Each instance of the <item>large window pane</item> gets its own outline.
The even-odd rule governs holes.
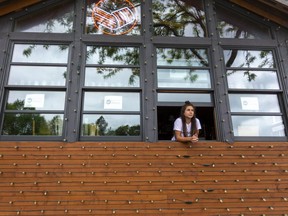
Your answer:
[[[88,46],[87,49],[86,60],[86,64],[108,65],[132,65],[139,66],[139,48],[133,47],[106,47]]]
[[[112,87],[140,87],[140,82],[139,78],[140,72],[140,68],[107,68],[97,67],[93,68],[87,67],[85,73],[85,86]]]
[[[87,0],[87,4],[86,23],[85,33],[90,34],[98,34],[121,35],[141,35],[141,0],[127,0],[123,1],[113,0]]]
[[[262,51],[242,50],[238,50],[235,49],[231,50],[224,50],[224,55],[226,66],[226,67],[253,68],[275,68],[275,65],[272,53],[272,51],[262,50]]]
[[[209,71],[207,70],[185,69],[158,69],[157,72],[158,83],[158,87],[181,88],[211,88],[210,77]]]
[[[252,19],[248,19],[248,18],[249,17],[238,14],[234,11],[233,11],[217,6],[216,9],[217,18],[218,30],[219,36],[222,38],[228,38],[261,39],[267,39],[271,38],[270,29],[267,27],[261,24],[253,22]]]
[[[283,124],[283,120],[281,116],[232,116],[233,129],[235,137],[236,136],[266,136],[270,137],[285,136],[284,126]]]
[[[268,71],[236,70],[227,70],[227,73],[228,87],[233,89],[280,89],[279,85],[276,71]]]
[[[208,54],[206,49],[196,49],[192,48],[190,49],[182,49],[162,48],[157,48],[157,66],[187,66],[204,67],[208,67]]]
[[[83,116],[82,131],[82,135],[85,136],[139,136],[140,134],[140,115],[88,115],[88,114]]]
[[[51,8],[36,10],[38,12],[27,15],[16,20],[15,27],[14,31],[21,32],[34,32],[57,33],[71,33],[73,28],[74,10],[74,1],[66,1],[59,5],[55,6]]]
[[[65,92],[39,91],[10,91],[8,95],[8,100],[6,106],[6,110],[58,110],[64,111],[65,96]]]
[[[67,63],[68,59],[68,46],[66,45],[37,45],[29,44],[31,45],[25,44],[15,44],[13,52],[12,62],[16,62],[35,63]]]
[[[177,102],[190,101],[193,103],[196,102],[200,102],[198,103],[204,102],[211,103],[211,94],[205,93],[158,93],[158,102]]]
[[[46,86],[64,86],[66,81],[67,73],[67,67],[63,67],[59,66],[58,67],[36,66],[11,66],[10,71],[8,83],[10,85],[32,85],[39,86],[37,85]]]
[[[63,121],[63,114],[25,114],[21,113],[15,114],[10,114],[6,113],[4,117],[4,122],[3,126],[2,135],[35,135],[39,136],[43,135],[50,136],[58,136],[62,135]]]
[[[138,93],[127,93],[107,92],[85,92],[84,99],[84,111],[136,111],[140,111],[140,94]]]
[[[187,1],[183,0],[152,0],[153,19],[153,23],[154,35],[159,36],[166,36],[189,37],[207,37],[208,35],[206,24],[206,19],[202,0],[191,0]]]
[[[229,96],[230,108],[232,112],[273,112],[278,113],[280,112],[280,108],[278,100],[277,95],[261,94],[230,94]]]

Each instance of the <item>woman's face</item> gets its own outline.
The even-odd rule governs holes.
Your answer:
[[[185,118],[192,119],[194,115],[194,110],[193,106],[187,106],[184,112],[184,114]]]

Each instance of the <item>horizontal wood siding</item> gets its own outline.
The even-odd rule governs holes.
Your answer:
[[[123,215],[128,216],[141,215],[150,216],[165,215],[169,216],[188,215],[288,215],[288,142],[241,142],[230,144],[219,142],[203,142],[189,145],[173,142],[159,142],[155,143],[137,142],[119,142],[115,143],[89,142],[66,143],[58,142],[0,142],[0,215],[91,215]]]

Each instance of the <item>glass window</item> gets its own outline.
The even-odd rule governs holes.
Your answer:
[[[66,81],[67,73],[67,67],[59,66],[55,67],[49,66],[19,66],[13,65],[10,69],[9,77],[8,82],[9,85],[21,85],[50,86],[64,86]]]
[[[251,50],[240,50],[235,49],[231,50],[224,50],[224,56],[226,67],[230,67],[249,68],[275,68],[275,63],[273,57],[272,51],[266,50],[259,51]]]
[[[65,92],[47,91],[9,91],[8,95],[8,99],[6,105],[6,110],[58,110],[63,111],[64,109],[65,96]]]
[[[139,48],[133,47],[106,47],[88,46],[87,49],[86,61],[85,78],[85,86],[110,87],[140,87]],[[102,65],[108,65],[105,67]]]
[[[66,45],[46,45],[26,44],[15,44],[14,47],[13,53],[12,62],[35,63],[66,63],[67,65],[68,57],[68,48],[70,48]]]
[[[85,92],[84,97],[83,115],[82,130],[82,136],[140,136],[140,94],[136,93],[120,92]]]
[[[278,99],[276,94],[230,94],[229,97],[230,108],[232,112],[273,112],[278,113],[280,112],[280,108]]]
[[[90,68],[92,67],[86,67],[85,76],[85,86],[89,86],[110,87],[138,87],[140,86],[140,82],[139,78],[140,70],[139,68],[118,68],[98,67]]]
[[[31,44],[14,44],[8,77],[7,81],[9,86],[5,89],[5,108],[3,114],[3,119],[1,131],[2,135],[9,136],[19,135],[29,137],[32,141],[34,136],[58,136],[61,140],[64,125],[63,124],[66,94],[66,83],[69,45]],[[56,91],[55,86],[59,86]]]
[[[208,61],[208,54],[206,49],[197,49],[193,48],[187,49],[167,48],[157,48],[157,66],[177,66],[198,67],[207,67],[209,66]]]
[[[85,92],[84,97],[84,108],[83,106],[84,111],[136,111],[140,111],[140,94],[138,93],[110,92]]]
[[[281,112],[280,102],[278,98],[278,92],[274,91],[280,89],[277,72],[275,66],[275,62],[272,51],[266,50],[259,51],[253,50],[240,50],[232,49],[230,50],[224,50],[224,55],[226,67],[227,68],[226,72],[229,90],[229,101],[233,131],[235,136],[243,137],[260,136],[262,137],[285,136],[282,110]],[[231,92],[231,89],[237,89],[237,93]],[[254,93],[250,91],[255,89],[260,93]]]
[[[48,114],[40,113],[42,114],[36,113],[6,113],[4,117],[4,122],[2,131],[2,135],[30,135],[35,136],[35,135],[39,136],[43,135],[48,136],[61,136],[63,128],[63,120],[64,114]]]
[[[83,139],[93,136],[101,136],[101,139],[112,139],[116,136],[130,136],[126,139],[131,140],[140,139],[140,133],[141,109],[140,104],[141,98],[141,94],[139,89],[140,85],[140,71],[139,48],[135,47],[87,46],[84,91],[82,126],[81,134]]]
[[[152,0],[153,21],[153,25],[154,35],[159,36],[165,36],[188,37],[207,37],[208,33],[206,25],[206,19],[202,0],[189,0],[191,1],[183,0]]]
[[[228,87],[231,89],[268,89],[272,90],[280,89],[276,71],[268,71],[246,70],[227,70],[227,74],[226,72],[228,83]]]
[[[126,0],[122,1],[112,0],[87,0],[87,4],[86,23],[85,33],[90,34],[98,34],[121,35],[140,35],[141,31],[141,0]]]
[[[208,54],[206,49],[195,49],[193,48],[189,49],[167,48],[157,48],[157,79],[158,87],[161,88],[211,88],[210,73],[208,69],[209,64],[208,61]],[[202,68],[208,68],[206,69],[200,69]]]
[[[211,88],[210,77],[209,71],[208,70],[186,69],[158,69],[157,72],[158,86],[159,88],[163,87],[168,88],[180,88],[178,87],[185,88]]]
[[[26,15],[15,21],[15,27],[14,31],[19,32],[33,32],[56,33],[72,33],[73,28],[74,12],[74,1],[66,1],[61,4],[50,8],[36,10],[38,12]]]
[[[218,6],[216,7],[217,21],[217,27],[219,35],[222,38],[230,38],[253,39],[269,39],[271,38],[270,29],[262,24],[261,24],[254,22],[246,16],[241,15],[234,12],[229,9],[225,9],[222,7]]]
[[[204,102],[211,103],[211,94],[207,93],[158,93],[158,102],[179,102],[183,103],[185,101],[191,101],[194,103],[199,103]]]
[[[134,65],[139,66],[139,48],[133,47],[112,47],[110,46],[106,47],[88,46],[87,49],[86,60],[86,64],[107,65]]]
[[[101,114],[95,115],[89,114],[85,114],[84,116],[83,114],[82,132],[82,136],[140,136],[140,115],[123,115]]]
[[[261,136],[274,137],[285,136],[284,126],[282,116],[243,116],[245,115],[239,116],[235,116],[235,114],[232,118],[234,135],[237,136],[244,136],[248,137],[253,136]]]

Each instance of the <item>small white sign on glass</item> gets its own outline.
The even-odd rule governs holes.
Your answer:
[[[122,109],[122,96],[105,96],[104,99],[104,109]]]
[[[44,107],[45,95],[46,94],[27,94],[25,98],[24,107],[28,108],[29,107],[38,108],[42,108]]]
[[[259,104],[258,97],[241,97],[241,102],[242,110],[258,111],[259,111]]]

